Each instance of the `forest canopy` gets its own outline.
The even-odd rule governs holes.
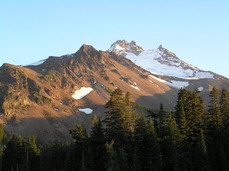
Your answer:
[[[167,171],[188,170],[228,170],[229,154],[229,92],[225,89],[219,90],[214,87],[209,95],[210,99],[209,104],[205,104],[198,90],[191,91],[186,89],[180,89],[177,99],[177,103],[173,112],[163,110],[163,101],[156,112],[141,110],[136,105],[131,99],[131,95],[118,88],[112,92],[109,100],[105,106],[105,119],[103,120],[94,115],[92,119],[92,130],[88,133],[82,125],[77,124],[69,132],[72,137],[72,142],[60,143],[56,142],[44,144],[37,143],[36,137],[32,136],[24,137],[17,135],[5,137],[3,125],[0,126],[1,156],[1,170],[67,170],[112,171],[129,170],[138,171],[153,170],[158,171],[163,170]]]

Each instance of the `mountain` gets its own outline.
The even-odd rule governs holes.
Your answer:
[[[177,57],[176,55],[160,45],[157,49],[149,50],[145,50],[141,47],[137,45],[134,41],[130,42],[130,43],[124,40],[118,40],[111,45],[109,52],[113,52],[122,56],[129,59],[137,65],[148,71],[152,74],[151,76],[159,81],[168,85],[175,88],[187,87],[191,87],[198,88],[202,91],[205,88],[201,87],[197,87],[197,83],[200,82],[204,85],[207,80],[215,80],[216,83],[219,79],[220,84],[222,84],[222,81],[228,81],[228,79],[222,76],[217,74],[210,71],[205,71],[200,69],[185,62]]]
[[[1,119],[5,124],[6,131],[10,134],[20,134],[24,136],[33,134],[45,141],[56,140],[54,139],[63,140],[70,139],[68,129],[73,127],[77,123],[84,124],[89,130],[92,114],[96,114],[103,117],[104,109],[104,104],[109,100],[109,92],[117,87],[130,92],[134,100],[143,105],[154,108],[158,108],[160,101],[164,101],[166,106],[172,108],[170,101],[175,101],[174,95],[176,90],[150,77],[150,73],[135,64],[129,60],[113,53],[108,52],[98,51],[91,46],[83,45],[77,52],[70,55],[64,55],[60,57],[56,57],[52,56],[41,62],[23,67],[9,64],[4,64],[0,69],[0,87],[1,91],[0,102]]]
[[[131,98],[141,105],[157,110],[162,102],[166,110],[171,111],[176,103],[177,93],[180,87],[186,87],[192,90],[198,87],[206,102],[208,99],[208,92],[214,86],[221,88],[225,87],[229,88],[229,79],[211,72],[204,71],[186,63],[180,59],[174,54],[161,46],[155,50],[145,50],[139,46],[134,41],[130,42],[120,40],[112,44],[111,48],[107,51],[98,51],[93,47],[88,45],[84,45],[76,52],[71,54],[58,57],[52,56],[44,60],[25,66],[17,66],[9,64],[4,64],[0,68],[0,106],[1,120],[5,123],[5,127],[8,134],[35,135],[42,141],[49,141],[54,140],[65,141],[70,139],[68,129],[72,128],[76,123],[80,123],[88,129],[90,129],[90,123],[93,113],[104,118],[104,105],[108,101],[110,92],[118,87],[131,93]]]
[[[157,49],[151,50],[145,50],[139,46],[133,41],[129,43],[127,41],[123,40],[119,40],[114,43],[113,43],[108,51],[110,52],[114,52],[125,57],[145,69],[156,75],[168,76],[185,79],[190,80],[195,79],[193,80],[208,78],[218,79],[217,75],[213,73],[208,71],[204,71],[185,62],[178,58],[175,54],[164,48],[163,48],[161,44]]]

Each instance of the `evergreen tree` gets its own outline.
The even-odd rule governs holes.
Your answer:
[[[197,89],[193,91],[192,96],[192,110],[190,114],[186,116],[187,120],[187,129],[188,127],[187,137],[189,153],[190,153],[189,158],[192,162],[192,166],[195,170],[199,169],[200,170],[204,170],[208,167],[207,156],[207,151],[205,142],[204,127],[205,106],[201,97],[200,98],[200,93]]]
[[[188,131],[187,133],[189,137],[190,138],[194,140],[200,135],[201,128],[202,130],[203,128],[204,121],[203,119],[205,112],[205,106],[202,99],[199,93],[200,93],[197,89],[192,93],[192,97],[191,104],[192,110],[190,114],[186,116],[187,121]]]
[[[36,142],[36,138],[33,136],[28,136],[27,139],[27,166],[28,170],[34,170],[32,171],[40,170],[41,163],[40,162],[40,150],[37,145]]]
[[[26,160],[27,162],[26,148],[21,136],[17,136],[16,135],[12,136],[8,143],[7,142],[6,147],[4,151],[3,158],[3,170],[26,170]]]
[[[187,114],[191,113],[190,112],[190,92],[188,90],[184,89],[180,89],[178,96],[177,103],[175,107],[175,113],[176,121],[180,130],[181,134],[186,135],[188,130],[187,125],[186,113]]]
[[[109,110],[106,113],[106,117],[105,122],[107,127],[106,132],[108,140],[109,141],[114,140],[114,146],[122,147],[122,145],[126,143],[127,140],[131,135],[132,134],[136,118],[136,114],[134,114],[133,108],[133,104],[130,100],[130,95],[129,93],[125,94],[124,93],[120,88],[116,88],[112,93],[109,101],[107,103],[105,108]]]
[[[125,95],[124,99],[125,115],[125,122],[127,123],[127,127],[128,131],[130,131],[132,134],[134,131],[134,127],[136,122],[137,116],[133,108],[134,104],[131,100],[130,98],[130,94],[128,91]]]
[[[137,120],[134,134],[135,145],[136,149],[137,161],[139,170],[161,170],[161,158],[160,149],[153,121],[150,119],[148,123],[147,123],[143,114],[142,114],[141,118],[140,118]]]
[[[160,132],[161,142],[160,141],[162,155],[163,161],[163,170],[170,170],[170,171],[174,170],[178,170],[179,166],[178,165],[178,161],[179,157],[178,154],[178,150],[182,141],[182,137],[178,128],[176,122],[171,113],[170,113],[166,115],[166,116],[163,120],[161,130],[160,128]]]
[[[85,170],[86,168],[85,164],[86,160],[86,158],[88,143],[87,144],[88,138],[87,133],[85,128],[78,124],[77,125],[76,123],[75,128],[69,130],[71,135],[74,140],[73,152],[71,157],[76,160],[72,162],[76,163],[75,164],[74,169],[77,170]]]
[[[190,153],[190,145],[188,141],[188,137],[189,127],[187,117],[192,111],[191,106],[191,92],[188,90],[184,89],[180,89],[178,96],[177,103],[175,107],[175,116],[178,129],[179,127],[180,132],[181,140],[179,148],[177,149],[178,151],[178,163],[180,170],[184,170],[187,168],[191,168]]]
[[[194,170],[199,170],[203,171],[208,170],[210,169],[208,161],[207,146],[206,147],[205,137],[203,129],[201,129],[199,133],[198,138],[197,136],[195,140],[191,145],[191,152],[192,168]]]
[[[146,137],[146,141],[148,141],[148,147],[149,151],[147,156],[149,161],[149,165],[148,169],[155,170],[155,171],[160,170],[162,169],[162,165],[160,148],[156,131],[153,120],[150,118],[147,126],[148,130],[148,136]]]
[[[146,145],[143,143],[146,143],[147,129],[147,123],[145,119],[144,114],[142,114],[142,115],[136,122],[134,134],[134,139],[136,151],[138,167],[141,170],[143,170],[147,162],[146,159],[147,161],[145,154],[148,150]]]
[[[218,128],[222,127],[223,121],[222,113],[221,113],[219,104],[219,100],[218,98],[219,94],[218,89],[217,90],[214,86],[212,90],[209,95],[211,99],[209,103],[209,121],[211,122],[212,126],[216,126]]]
[[[224,88],[221,93],[220,102],[220,107],[223,119],[223,131],[222,129],[223,144],[225,155],[228,163],[229,161],[229,92]]]
[[[127,156],[127,162],[128,167],[132,167],[133,163],[133,157],[132,153],[133,149],[133,140],[132,138],[133,130],[136,118],[136,115],[133,109],[133,104],[130,99],[130,94],[128,93],[125,94],[120,88],[116,88],[111,94],[110,100],[106,103],[106,109],[108,110],[106,113],[106,118],[104,122],[106,123],[106,135],[108,142],[114,141],[113,147],[114,149],[117,153],[118,158],[122,157],[123,156]]]
[[[108,139],[108,140],[110,143],[113,139],[114,141],[114,148],[116,149],[123,147],[124,144],[126,143],[127,139],[129,133],[127,129],[127,124],[126,120],[125,111],[124,92],[121,89],[117,88],[112,93],[110,99],[106,104],[106,106],[105,108],[109,110],[106,113],[106,117],[105,122],[107,127],[106,131],[106,135]]]
[[[213,88],[209,95],[211,99],[210,101],[209,108],[209,113],[207,127],[207,143],[209,158],[210,163],[213,170],[227,170],[228,166],[226,159],[226,157],[224,147],[222,141],[223,143],[223,117],[221,112],[220,109],[218,97],[219,96],[218,91],[219,90],[214,87]]]
[[[156,128],[160,128],[162,121],[166,114],[166,112],[165,111],[162,103],[160,103],[160,106],[158,114],[156,119],[152,117],[154,120],[155,126]]]
[[[224,88],[222,91],[220,101],[220,106],[221,112],[223,119],[224,124],[227,125],[229,124],[229,91],[228,93],[227,89]]]
[[[121,167],[119,166],[124,164],[120,164],[120,161],[117,154],[117,150],[116,152],[113,147],[114,146],[114,142],[113,139],[110,143],[106,142],[107,159],[106,165],[106,169],[109,171],[117,171],[121,169],[119,168],[123,168],[123,166]],[[125,157],[124,160],[121,160],[121,163],[126,162]]]
[[[42,147],[41,153],[41,157],[42,169],[40,170],[74,170],[74,164],[75,161],[71,163],[70,162],[67,164],[71,165],[70,169],[65,167],[68,159],[68,157],[67,153],[69,153],[68,148],[69,150],[71,146],[70,145],[72,144],[63,144],[56,142],[53,143],[45,144],[46,145]]]
[[[94,114],[93,119],[93,125],[90,136],[89,141],[89,155],[88,168],[91,170],[97,170],[101,171],[105,170],[105,158],[107,154],[106,153],[105,138],[104,131],[102,127],[102,122],[101,124],[100,118],[98,119]]]
[[[186,115],[187,123],[187,130],[186,135],[188,138],[189,143],[194,143],[198,138],[202,129],[203,129],[204,120],[203,119],[205,112],[205,106],[202,99],[199,93],[200,93],[197,89],[193,91],[191,99],[191,107],[192,109],[189,114]]]

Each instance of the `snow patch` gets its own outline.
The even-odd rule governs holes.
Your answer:
[[[184,79],[188,80],[199,80],[201,78],[195,77],[188,77]]]
[[[203,87],[199,87],[198,89],[199,91],[203,91],[205,89]]]
[[[122,47],[118,45],[114,45],[107,51],[112,52],[112,51],[115,52],[125,51],[126,50]]]
[[[93,91],[93,88],[89,87],[82,87],[78,90],[76,90],[72,96],[73,98],[77,100],[80,99],[81,99],[86,96],[91,92]]]
[[[150,82],[157,86],[158,88],[159,86],[159,85],[155,83],[151,80],[148,81]]]
[[[90,114],[94,111],[92,109],[88,108],[79,108],[78,110],[85,113],[86,114]]]
[[[141,90],[136,86],[132,85],[129,85],[135,89],[137,89],[139,91]]]
[[[59,109],[57,108],[52,108],[56,111],[59,111]]]
[[[202,78],[214,78],[214,75],[209,72],[197,72],[196,75],[197,77]]]
[[[182,88],[189,86],[189,82],[183,81],[170,80],[172,81],[170,82],[169,82],[165,80],[159,78],[152,75],[150,75],[151,77],[159,81],[160,82],[161,82],[171,87],[179,89]],[[150,81],[152,82],[151,79]]]
[[[172,87],[175,88],[179,89],[182,88],[189,86],[189,82],[181,81],[179,81],[171,80],[171,83],[169,82],[164,83],[167,84],[167,85]]]
[[[160,82],[165,83],[168,82],[164,80],[159,78],[152,75],[150,75],[151,77],[159,81]]]
[[[114,48],[114,50],[118,52],[121,51],[125,50],[125,49],[118,45],[117,44]]]

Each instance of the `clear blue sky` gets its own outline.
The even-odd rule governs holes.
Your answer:
[[[134,40],[141,46],[146,49],[155,49],[161,44],[166,48],[173,52],[183,60],[200,68],[206,70],[210,70],[229,77],[229,0],[223,0],[139,0],[118,0],[114,1],[102,0],[35,0],[0,0],[0,66],[4,63],[9,63],[19,65],[32,63],[51,56],[58,56],[75,52],[79,49],[82,44],[87,44],[92,45],[99,50],[107,50],[113,42],[119,39],[124,39],[128,41]]]

